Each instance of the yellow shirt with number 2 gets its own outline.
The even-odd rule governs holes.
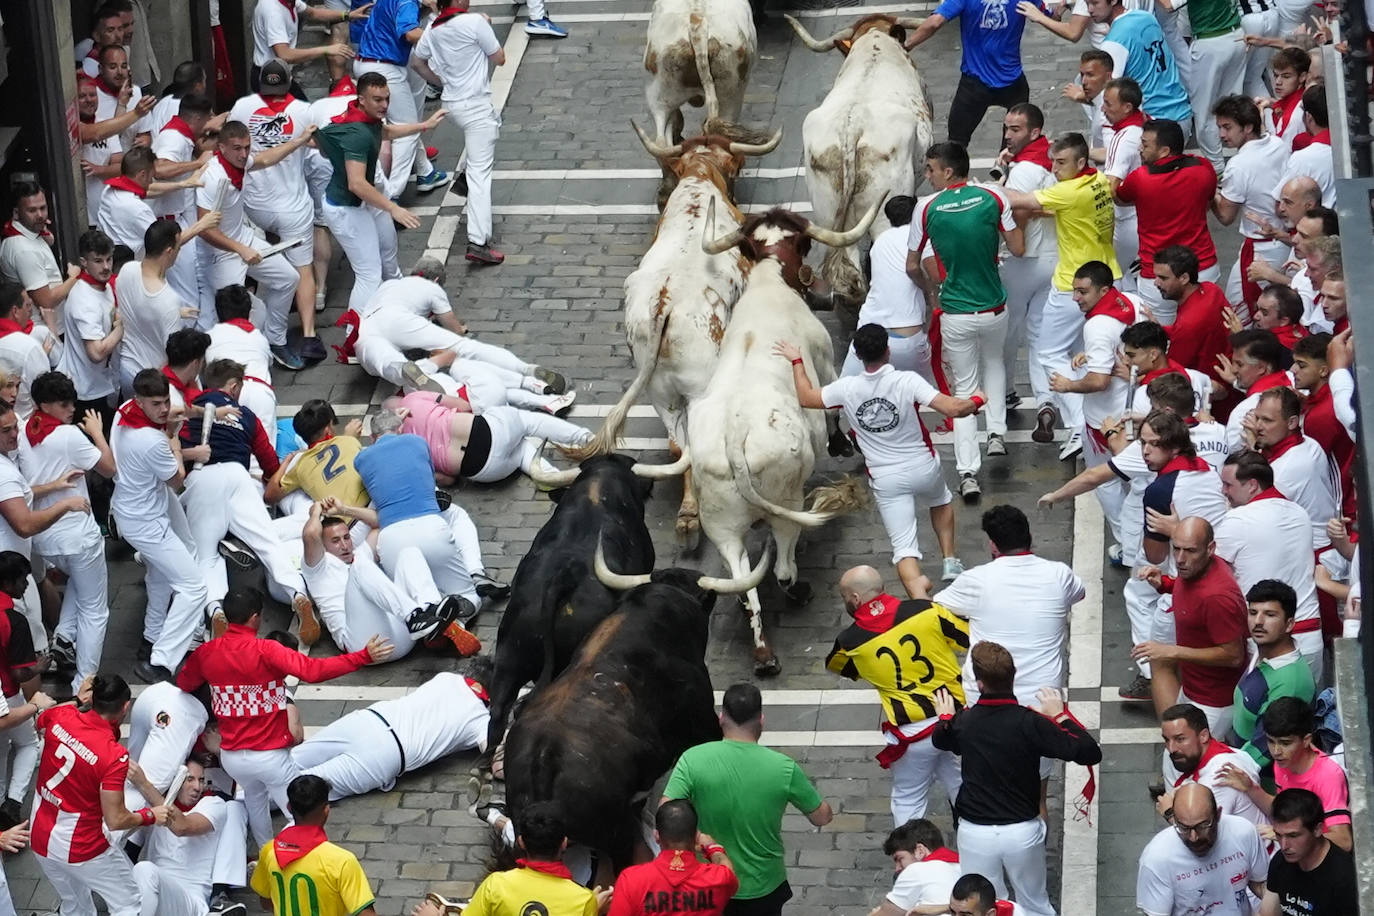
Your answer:
[[[375,898],[366,875],[354,854],[329,842],[324,842],[285,868],[278,867],[273,842],[263,846],[250,882],[252,888],[260,897],[270,898],[275,916],[354,916],[374,904]]]

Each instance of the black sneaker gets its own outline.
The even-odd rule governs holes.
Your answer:
[[[65,638],[55,635],[50,642],[48,653],[53,666],[64,671],[75,671],[76,665],[76,655],[74,645]]]
[[[246,916],[247,910],[246,905],[240,902],[229,901],[219,910],[210,911],[217,916]]]
[[[140,641],[142,642],[136,652],[136,658],[138,661],[147,662],[150,658],[153,647],[152,643],[145,639]]]
[[[134,668],[135,675],[148,684],[173,680],[173,674],[166,668],[153,664],[149,661],[135,661]]]
[[[506,255],[487,244],[477,244],[469,242],[466,249],[465,258],[470,261],[485,265],[500,265],[504,260]]]
[[[219,555],[235,568],[242,572],[252,571],[258,564],[258,560],[255,554],[236,537],[228,536],[219,541],[218,548]]]
[[[1039,443],[1049,443],[1054,441],[1055,410],[1052,406],[1045,404],[1038,408],[1036,420],[1036,426],[1031,435],[1033,441]]]
[[[509,597],[511,593],[511,586],[492,577],[484,572],[472,575],[478,595],[483,598],[495,601],[503,600]]]
[[[1022,399],[1016,391],[1012,388],[1006,395],[1005,399],[1006,409],[1013,410],[1020,406]]]
[[[465,629],[469,629],[469,624],[477,617],[481,609],[464,597],[456,595],[449,595],[441,603],[441,609],[451,601],[452,610],[448,612],[453,614],[453,618]]]
[[[451,186],[452,192],[459,196],[467,197],[469,193],[469,187],[465,172],[459,172],[453,180]]]
[[[7,830],[21,823],[25,820],[22,810],[21,802],[8,797],[0,806],[0,830]]]
[[[415,609],[406,620],[407,629],[414,638],[419,639],[427,638],[437,630],[443,621],[439,612],[439,605],[431,604],[421,608]]]
[[[1122,700],[1137,701],[1152,701],[1151,679],[1137,673],[1129,685],[1118,689],[1118,695]]]
[[[452,504],[452,495],[445,490],[436,488],[435,496],[440,512],[446,511]]]
[[[536,366],[532,373],[534,377],[545,384],[546,393],[556,395],[563,395],[568,389],[567,380],[562,374],[540,366]]]
[[[306,336],[301,338],[299,355],[307,363],[322,362],[328,354],[322,342],[315,336]]]

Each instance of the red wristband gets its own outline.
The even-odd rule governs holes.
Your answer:
[[[954,718],[954,714],[950,713],[945,713],[938,716],[939,721],[949,721]]]
[[[709,860],[714,855],[718,853],[724,854],[725,850],[723,846],[719,844],[713,844],[706,847],[703,850],[705,857]]]
[[[791,365],[799,365],[803,364],[803,359],[801,358],[790,359]]]
[[[142,825],[152,825],[155,821],[155,817],[150,807],[144,807],[135,812],[139,817]]]
[[[970,399],[975,406],[974,412],[976,413],[984,407],[986,403],[985,399],[977,395],[973,395]]]

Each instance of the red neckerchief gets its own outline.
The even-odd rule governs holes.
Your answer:
[[[432,24],[436,27],[443,24],[456,16],[468,12],[467,5],[454,5],[448,7],[441,11]]]
[[[118,425],[136,429],[143,428],[153,428],[161,430],[165,429],[164,425],[155,423],[150,419],[136,400],[131,399],[128,404],[118,410],[119,417]]]
[[[256,327],[247,319],[239,318],[225,320],[224,324],[236,327],[246,332],[252,333]]]
[[[472,691],[484,704],[489,706],[491,701],[490,697],[485,687],[479,682],[470,677],[465,676],[464,680],[466,684]],[[332,439],[332,435],[328,437]]]
[[[1249,387],[1246,392],[1247,396],[1256,394],[1275,388],[1287,387],[1291,385],[1290,379],[1285,371],[1280,370],[1262,377]]]
[[[517,866],[553,876],[571,880],[572,876],[566,865],[561,862],[538,861],[521,858],[517,860]]]
[[[1347,315],[1340,318],[1333,322],[1333,336],[1338,335],[1349,329],[1349,320]]]
[[[1298,340],[1308,336],[1306,329],[1297,324],[1279,326],[1271,330],[1285,348],[1291,351]]]
[[[1301,102],[1302,92],[1295,92],[1283,99],[1278,99],[1273,106],[1275,126],[1278,134],[1283,134],[1287,129],[1294,113]]]
[[[1250,502],[1272,499],[1287,499],[1284,495],[1272,486],[1261,491],[1254,496]]]
[[[234,166],[224,158],[222,154],[217,150],[215,155],[218,161],[236,190],[242,190],[244,174],[244,169],[239,168]]]
[[[1128,298],[1113,287],[1109,287],[1097,304],[1092,307],[1086,315],[1087,319],[1105,315],[1129,326],[1135,323],[1136,317],[1135,306]]]
[[[1299,432],[1293,432],[1272,446],[1260,449],[1260,453],[1268,459],[1271,464],[1284,455],[1288,451],[1302,443],[1304,436]]]
[[[1206,471],[1210,469],[1210,465],[1204,460],[1195,456],[1190,458],[1179,454],[1163,466],[1158,473],[1159,476],[1178,471]]]
[[[1009,901],[998,899],[995,904],[996,916],[1014,916],[1015,910],[1015,904]]]
[[[118,98],[122,90],[122,87],[112,87],[106,80],[103,74],[99,74],[95,79],[97,86],[108,95]]]
[[[278,867],[283,868],[300,859],[319,846],[328,841],[325,831],[321,826],[311,825],[293,825],[283,829],[272,842],[272,846]]]
[[[31,320],[27,325],[22,326],[8,319],[0,319],[0,338],[16,333],[27,334],[31,332],[34,326]]]
[[[1144,376],[1139,379],[1139,385],[1144,386],[1156,378],[1175,372],[1184,376],[1187,378],[1187,369],[1180,364],[1169,359],[1164,367],[1147,372]]]
[[[14,226],[13,220],[4,222],[2,236],[6,238],[21,236],[27,237],[27,232]],[[53,235],[50,231],[44,229],[34,234],[38,238],[46,242],[50,245],[54,243],[55,239]]]
[[[897,607],[901,602],[891,595],[882,594],[857,609],[854,616],[855,625],[869,632],[878,633],[885,632],[892,627]]]
[[[259,95],[264,107],[275,114],[281,113],[292,102],[296,100],[289,92],[281,96],[268,97]]]
[[[114,178],[108,179],[105,183],[107,187],[117,190],[120,190],[135,194],[139,199],[145,199],[148,190],[127,176],[121,175]]]
[[[930,851],[922,861],[933,861],[953,863],[959,863],[959,853],[942,846]]]
[[[332,97],[338,97],[356,95],[357,93],[356,87],[350,76],[344,76],[339,79],[330,90],[329,95]]]
[[[180,811],[184,813],[189,813],[196,806],[192,805],[184,805],[178,800],[174,800],[173,805]]]
[[[1331,147],[1331,139],[1329,127],[1311,136],[1310,144],[1322,144]]]
[[[108,285],[109,281],[102,282],[95,279],[90,273],[83,269],[79,275],[79,279],[85,282],[94,288],[101,291],[105,291]]]
[[[1291,152],[1301,151],[1311,145],[1312,139],[1312,135],[1304,130],[1295,134],[1291,142]]]
[[[297,13],[294,4],[294,0],[279,0],[279,3],[288,10],[292,21],[295,22],[297,17]]]
[[[1011,162],[1029,162],[1043,168],[1051,173],[1053,168],[1049,153],[1050,144],[1047,137],[1042,136],[1030,142],[1018,153],[1012,158]]]
[[[1178,777],[1173,783],[1173,787],[1177,788],[1189,779],[1197,781],[1199,772],[1213,758],[1220,755],[1233,752],[1233,749],[1216,739],[1212,739],[1193,770]]]
[[[170,385],[178,391],[182,396],[186,405],[189,405],[204,392],[191,384],[182,382],[168,365],[161,368],[162,373],[168,380]]]
[[[196,141],[196,137],[190,126],[179,115],[175,115],[164,125],[163,130],[170,130],[180,134],[194,143]]]
[[[1109,125],[1114,131],[1120,131],[1129,127],[1134,126],[1143,127],[1146,122],[1145,114],[1141,111],[1137,110],[1120,121]]]
[[[1096,174],[1097,170],[1091,167],[1087,167],[1074,176],[1075,179]]]
[[[30,416],[26,423],[25,428],[30,445],[37,446],[56,429],[64,424],[61,420],[37,408]]]
[[[344,112],[331,119],[331,123],[339,124],[350,123],[357,123],[378,124],[380,120],[369,116],[359,105],[355,98],[348,105]]]

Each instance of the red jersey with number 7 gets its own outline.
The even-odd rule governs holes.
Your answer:
[[[110,839],[104,823],[100,794],[102,790],[123,792],[129,765],[129,752],[117,742],[112,724],[93,711],[80,713],[74,705],[52,707],[38,716],[36,723],[43,745],[37,776],[36,803],[32,821],[31,846],[36,854],[59,861],[74,864],[90,860],[110,848]]]

